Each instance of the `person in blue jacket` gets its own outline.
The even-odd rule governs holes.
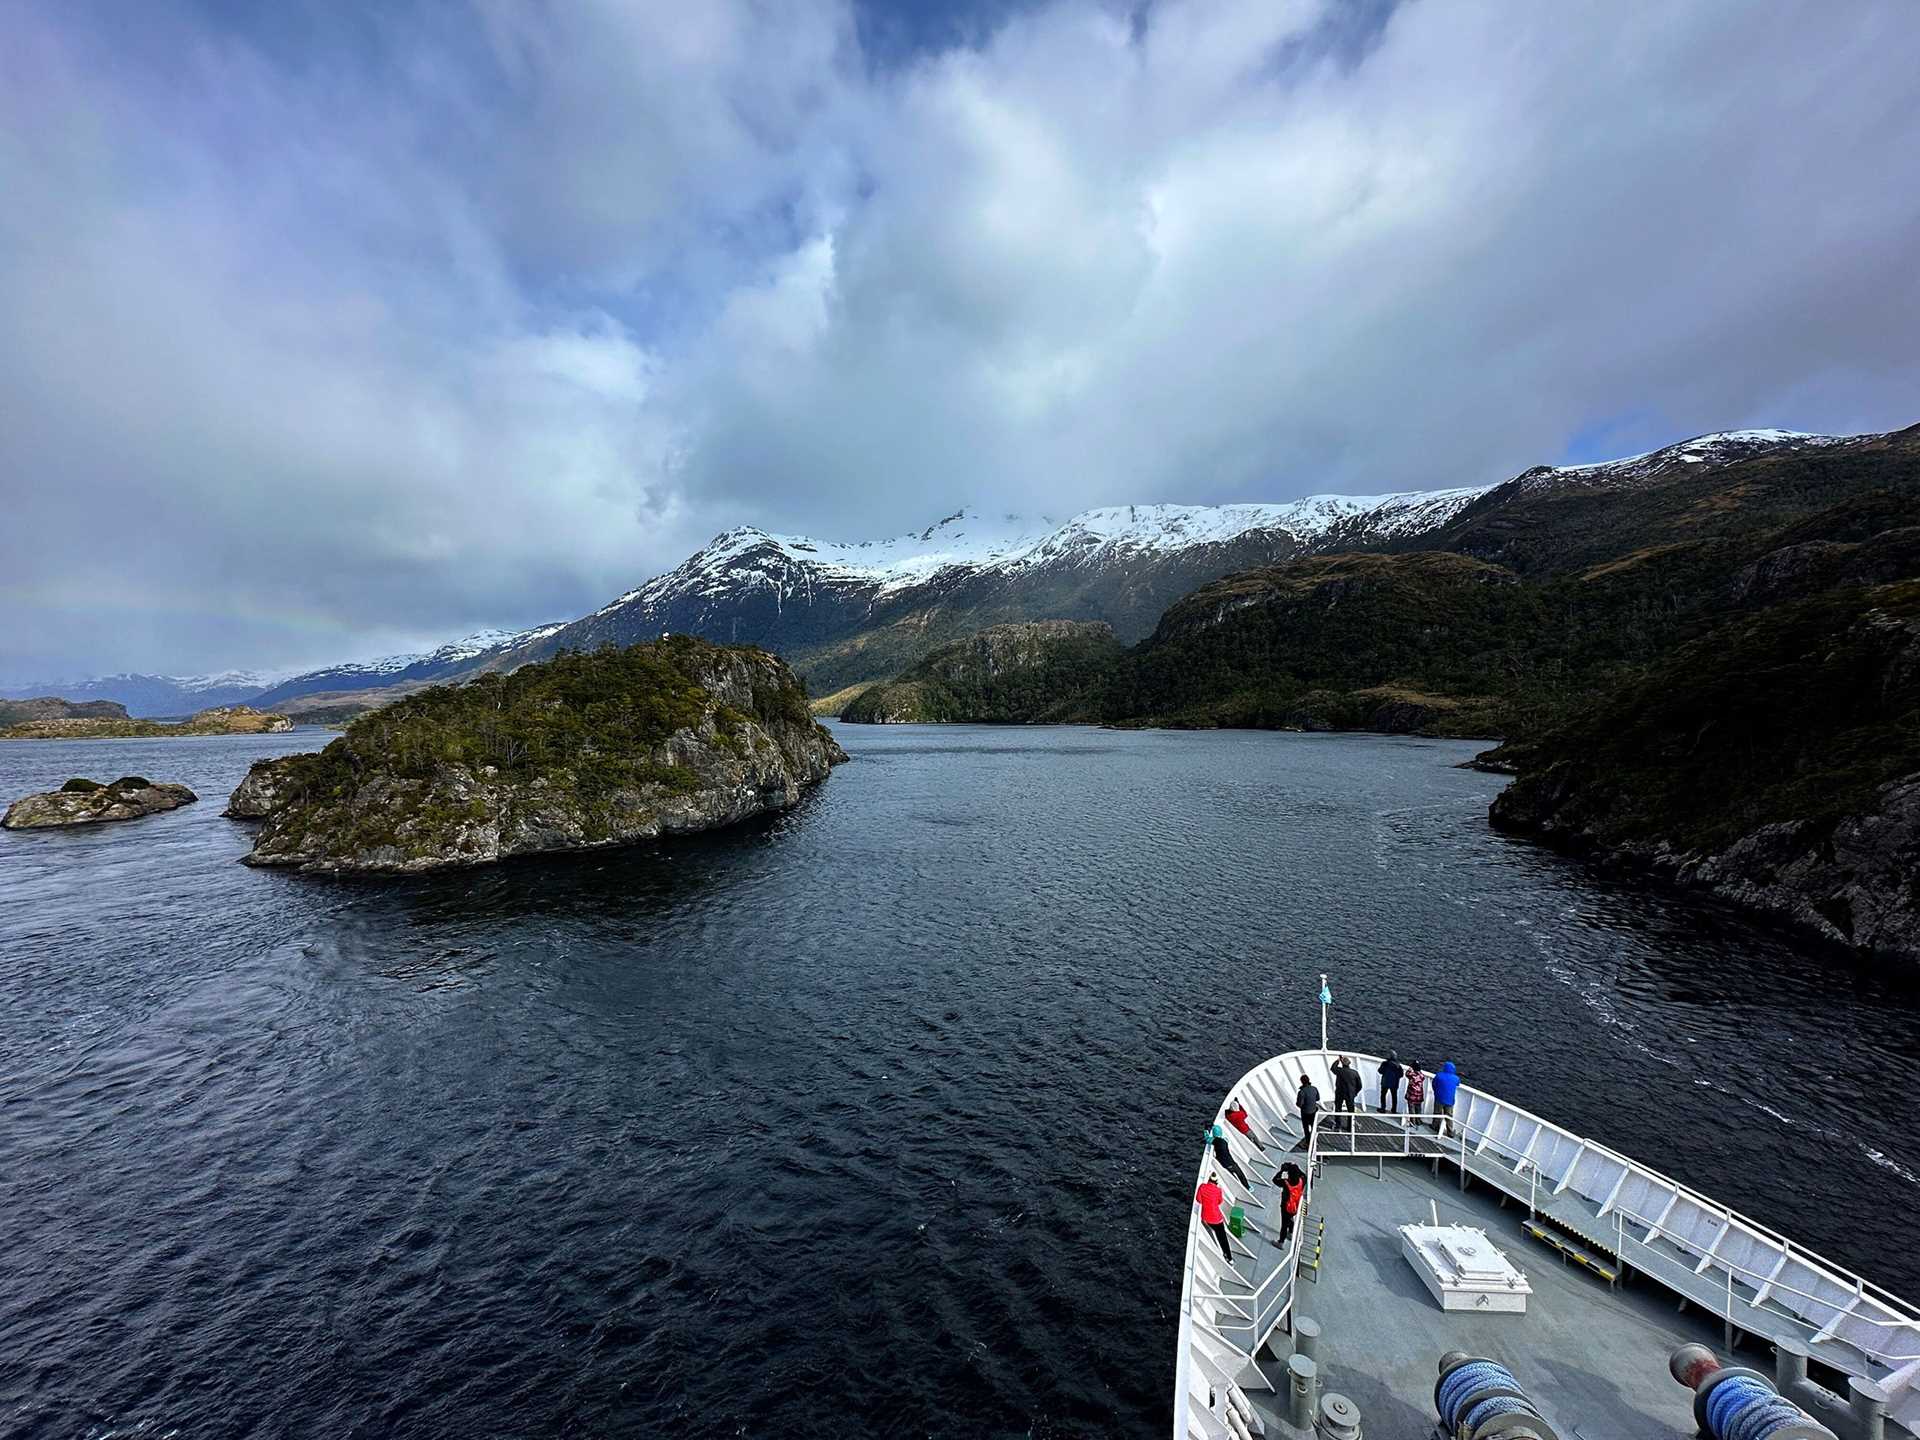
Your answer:
[[[1445,1061],[1432,1076],[1432,1087],[1434,1099],[1434,1127],[1436,1133],[1454,1134],[1454,1106],[1460,1079],[1452,1061]]]

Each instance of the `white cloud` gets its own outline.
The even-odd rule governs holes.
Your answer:
[[[911,527],[963,500],[1059,514],[1100,502],[1266,498],[1482,481],[1556,455],[1571,433],[1623,416],[1668,434],[1749,423],[1852,429],[1908,423],[1919,380],[1920,98],[1908,76],[1920,11],[1703,3],[1639,24],[1610,6],[1406,5],[1361,44],[1353,8],[1307,3],[1159,3],[1140,16],[1093,0],[1039,0],[966,47],[881,69],[860,53],[853,13],[836,3],[528,6],[476,0],[472,11],[395,12],[369,31],[299,33],[206,33],[177,18],[94,32],[67,6],[28,10],[0,59],[0,465],[13,522],[0,538],[12,607],[35,618],[0,667],[184,668],[289,661],[590,609],[725,526],[746,521],[853,536]]]

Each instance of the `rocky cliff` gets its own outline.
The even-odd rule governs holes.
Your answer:
[[[152,782],[142,777],[128,776],[105,785],[84,778],[71,779],[58,791],[26,796],[10,805],[0,823],[0,828],[15,829],[43,828],[132,819],[178,807],[198,800],[194,792],[184,785]]]
[[[297,788],[298,773],[310,757],[300,755],[289,755],[259,760],[252,763],[246,776],[231,794],[227,808],[222,812],[225,817],[243,820],[262,820],[294,794]]]
[[[1491,806],[1492,824],[1607,863],[1649,870],[1687,887],[1700,888],[1858,952],[1920,960],[1920,662],[1920,580],[1843,590],[1764,610],[1678,652],[1633,684],[1541,736],[1504,745],[1489,758],[1514,769],[1518,778]]]
[[[761,651],[678,637],[624,649],[565,655],[463,685],[431,688],[355,720],[344,735],[320,752],[256,765],[234,795],[228,813],[265,819],[247,863],[295,867],[306,872],[390,874],[483,864],[515,856],[616,846],[658,836],[711,829],[789,807],[847,756],[809,712],[805,689],[783,662]]]
[[[993,626],[937,650],[895,680],[869,687],[846,705],[840,716],[849,723],[1022,723],[1045,719],[1079,694],[1122,652],[1111,628],[1102,622],[1049,621]]]

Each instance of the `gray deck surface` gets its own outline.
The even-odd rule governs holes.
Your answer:
[[[1432,1440],[1435,1419],[1432,1397],[1439,1356],[1454,1348],[1505,1364],[1565,1440],[1677,1440],[1694,1435],[1690,1392],[1672,1380],[1666,1368],[1668,1352],[1682,1341],[1700,1341],[1724,1353],[1722,1324],[1717,1316],[1679,1313],[1675,1296],[1645,1278],[1629,1279],[1614,1289],[1522,1231],[1526,1205],[1501,1206],[1497,1195],[1478,1183],[1463,1194],[1456,1169],[1419,1160],[1387,1159],[1381,1179],[1372,1160],[1327,1158],[1315,1183],[1314,1210],[1326,1219],[1326,1247],[1318,1282],[1301,1281],[1297,1310],[1322,1325],[1319,1360],[1323,1388],[1341,1391],[1358,1404],[1368,1440]],[[1480,1226],[1535,1287],[1525,1315],[1444,1313],[1402,1254],[1399,1224],[1430,1219],[1430,1201],[1437,1202],[1441,1222]],[[1290,1336],[1278,1333],[1271,1348],[1283,1359],[1262,1363],[1262,1372],[1283,1389]],[[1249,1397],[1274,1421],[1283,1397],[1256,1391]],[[1275,1259],[1270,1245],[1256,1247],[1262,1275]]]

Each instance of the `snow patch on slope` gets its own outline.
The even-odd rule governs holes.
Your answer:
[[[1017,572],[1048,564],[1085,564],[1107,557],[1173,554],[1196,547],[1231,543],[1251,534],[1285,534],[1306,547],[1342,526],[1354,525],[1375,536],[1391,538],[1435,528],[1487,490],[1480,487],[1369,496],[1322,495],[1286,503],[1213,506],[1159,505],[1105,507],[1086,511],[1061,524],[1009,515],[991,518],[964,509],[921,531],[880,541],[849,543],[778,534],[747,526],[727,531],[677,569],[615,599],[598,614],[673,596],[717,595],[763,585],[784,591],[805,580],[872,584],[876,596],[927,582],[950,570]]]
[[[415,667],[431,666],[446,668],[491,652],[515,648],[548,637],[565,627],[566,621],[517,632],[498,629],[484,629],[428,652],[399,653],[361,662],[351,662],[283,676],[272,684],[326,677],[331,681],[350,681],[363,677],[377,679],[393,676]]]
[[[1763,453],[1818,448],[1849,443],[1868,437],[1856,435],[1824,435],[1778,429],[1748,429],[1703,435],[1637,455],[1607,461],[1565,466],[1539,466],[1517,478],[1530,489],[1571,484],[1591,486],[1629,483],[1649,479],[1679,467],[1706,464],[1724,464]]]

